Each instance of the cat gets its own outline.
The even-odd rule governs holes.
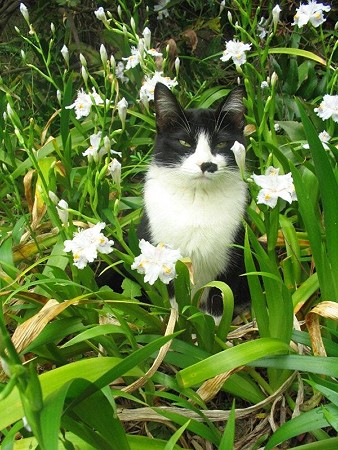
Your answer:
[[[246,183],[242,179],[231,148],[236,140],[243,145],[244,110],[241,91],[235,90],[223,101],[217,109],[188,109],[184,110],[170,89],[159,81],[155,86],[154,97],[157,133],[155,140],[153,157],[146,174],[144,190],[144,211],[137,235],[155,245],[162,242],[178,249],[183,257],[189,257],[192,262],[194,281],[193,292],[208,282],[216,280],[225,281],[233,291],[237,307],[248,303],[248,288],[245,276],[239,277],[245,272],[242,247],[244,234],[242,223],[248,199]],[[223,304],[219,291],[211,288],[207,299],[203,300],[201,308],[216,318],[222,316]]]

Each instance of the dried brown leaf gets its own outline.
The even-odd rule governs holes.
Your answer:
[[[69,306],[78,303],[79,299],[74,299],[59,303],[54,299],[50,299],[38,313],[17,327],[12,337],[13,343],[18,353],[22,352],[25,348],[33,342],[35,338],[39,335],[46,325]]]
[[[305,319],[306,323],[309,333],[314,355],[322,356],[326,356],[326,351],[323,342],[320,330],[320,317],[322,317],[333,320],[338,320],[338,305],[336,302],[328,301],[323,301],[314,307],[307,315]]]

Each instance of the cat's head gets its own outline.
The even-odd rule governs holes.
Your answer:
[[[154,151],[154,162],[157,166],[171,168],[185,174],[187,178],[199,181],[217,179],[227,173],[234,172],[238,173],[238,168],[231,148],[236,140],[243,144],[244,109],[242,100],[243,96],[241,90],[235,90],[221,103],[217,109],[183,109],[172,92],[163,83],[156,83],[154,98],[155,103],[157,134]]]

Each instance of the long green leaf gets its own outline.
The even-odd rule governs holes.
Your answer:
[[[317,218],[310,199],[309,195],[304,186],[299,172],[294,165],[290,161],[290,165],[294,183],[296,189],[300,214],[304,222],[310,243],[312,253],[315,263],[322,295],[324,298],[331,299],[335,297],[335,291],[330,266],[322,239],[322,231],[318,223]]]
[[[324,59],[310,51],[304,50],[297,48],[290,48],[283,47],[279,48],[270,48],[268,52],[270,54],[283,54],[296,56],[300,56],[317,62],[325,66],[326,66],[326,62]]]
[[[301,103],[297,101],[307,138],[314,163],[319,185],[324,212],[324,218],[326,238],[326,246],[331,268],[333,282],[335,286],[335,297],[331,297],[330,300],[338,300],[338,241],[337,237],[338,223],[338,183],[327,152],[325,150],[316,130],[307,115]]]
[[[248,366],[259,367],[269,367],[279,369],[285,369],[308,372],[313,373],[335,377],[338,377],[338,357],[303,356],[297,355],[275,355],[277,356],[265,357],[252,362],[248,362]]]
[[[191,387],[215,376],[233,369],[247,364],[265,356],[275,354],[288,354],[291,348],[285,343],[277,339],[271,338],[262,338],[254,341],[244,343],[228,349],[214,355],[202,361],[184,369],[177,373],[177,377],[178,383],[183,387]]]
[[[234,441],[235,437],[235,402],[233,402],[229,417],[219,446],[219,450],[233,450]]]
[[[300,435],[304,433],[313,431],[321,428],[330,426],[325,416],[323,407],[318,407],[308,412],[304,413],[297,417],[289,421],[284,424],[275,432],[266,445],[265,450],[270,450],[279,444],[293,437]],[[337,415],[338,413],[338,408],[332,405],[328,405],[324,407],[328,412]]]
[[[122,360],[114,357],[96,358],[86,359],[75,362],[44,373],[39,376],[39,377],[44,398],[56,390],[69,381],[78,378],[79,374],[88,381],[94,382],[118,364]],[[18,390],[15,388],[8,397],[1,401],[0,416],[0,430],[5,428],[23,417],[23,411]],[[135,367],[126,374],[129,376],[139,376],[143,375],[142,371]]]

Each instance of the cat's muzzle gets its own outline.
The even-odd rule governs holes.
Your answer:
[[[203,173],[206,172],[213,173],[217,171],[218,169],[218,165],[212,162],[205,162],[201,164],[200,167]]]

